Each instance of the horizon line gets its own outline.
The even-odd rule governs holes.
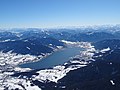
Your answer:
[[[78,28],[83,28],[92,27],[90,28],[95,27],[106,26],[110,26],[108,27],[112,26],[116,26],[120,25],[120,24],[94,24],[92,25],[77,25],[69,26],[71,25],[65,26],[55,26],[51,27],[53,26],[49,27],[50,26],[46,27],[39,27],[41,26],[35,27],[0,27],[0,29],[9,29],[7,30],[12,29],[33,29],[31,28],[36,29],[62,29],[67,28],[65,29],[69,28],[67,29]]]

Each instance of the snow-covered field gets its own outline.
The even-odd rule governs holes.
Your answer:
[[[57,81],[64,77],[69,72],[76,69],[87,66],[87,64],[91,63],[92,62],[88,60],[92,60],[95,61],[92,58],[94,54],[95,50],[94,46],[90,46],[92,45],[88,42],[72,42],[63,40],[61,41],[68,45],[73,45],[79,47],[85,48],[85,50],[80,52],[80,55],[75,56],[75,57],[68,62],[64,63],[63,65],[59,65],[54,67],[50,69],[39,70],[35,73],[38,73],[38,75],[32,75],[31,79],[24,76],[22,79],[21,76],[17,77],[15,77],[9,76],[17,72],[24,72],[32,70],[28,68],[21,68],[17,66],[22,63],[35,61],[44,57],[42,55],[38,56],[34,56],[27,54],[29,55],[23,55],[10,52],[5,53],[1,52],[0,53],[0,90],[3,90],[5,88],[9,90],[18,88],[18,89],[22,90],[26,89],[27,90],[41,90],[38,86],[34,85],[31,81],[33,80],[37,80],[44,83],[45,82],[49,81],[57,83]],[[75,58],[80,58],[78,59],[73,59]],[[57,47],[60,48],[62,47]],[[106,51],[105,49],[104,51]]]
[[[0,90],[2,90],[6,87],[9,87],[8,90],[15,89],[15,88],[19,88],[19,89],[24,90],[24,88],[22,89],[22,86],[21,85],[17,85],[21,82],[27,90],[36,90],[37,86],[30,86],[30,81],[26,81],[25,79],[20,79],[18,78],[20,77],[16,78],[9,76],[17,72],[24,72],[32,70],[29,68],[22,68],[18,67],[18,65],[24,63],[29,62],[33,62],[43,58],[44,57],[45,57],[50,54],[44,54],[44,56],[40,55],[38,56],[28,55],[30,54],[23,55],[10,52],[12,51],[5,53],[4,54],[1,50],[0,55]],[[37,90],[40,90],[38,88]]]

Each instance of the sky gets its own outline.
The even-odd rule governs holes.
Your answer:
[[[67,26],[74,26],[93,25],[114,24],[120,24],[120,0],[0,0],[0,28],[33,28],[37,27],[44,28],[54,27]]]

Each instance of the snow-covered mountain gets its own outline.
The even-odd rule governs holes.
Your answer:
[[[120,25],[102,25],[104,26],[84,27],[65,28],[49,29],[40,29],[34,28],[22,29],[0,30],[0,89],[3,90],[109,90],[119,90],[120,84],[119,80],[120,76],[120,41]],[[60,49],[65,48],[68,46],[74,46],[82,48],[84,48],[84,50],[80,51],[80,54],[73,57],[63,64],[44,69],[39,69],[33,70],[29,68],[23,68],[19,67],[20,64],[28,62],[32,62],[40,60],[55,52]]]

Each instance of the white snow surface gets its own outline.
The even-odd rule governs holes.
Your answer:
[[[8,90],[15,90],[17,88],[20,90],[42,90],[37,86],[33,85],[32,87],[31,85],[32,83],[28,80],[21,79],[15,78],[8,78],[6,82],[2,84],[6,86],[4,87],[8,87]],[[24,87],[23,88],[23,86],[24,86]]]
[[[86,66],[87,65],[83,65],[77,66],[77,65],[74,67],[71,66],[65,69],[65,66],[57,66],[52,69],[41,70],[36,73],[39,73],[39,75],[37,76],[34,75],[34,80],[38,80],[42,82],[46,82],[48,80],[54,82],[58,83],[57,82],[57,81],[65,76],[66,76],[67,73],[72,70],[78,69],[78,68]]]
[[[114,81],[112,80],[110,80],[111,84],[114,85],[115,85]]]
[[[24,55],[13,53],[12,52],[12,51],[5,53],[4,54],[1,50],[0,55],[0,90],[4,90],[5,87],[8,87],[8,90],[13,90],[11,89],[15,90],[13,89],[18,88],[21,90],[23,90],[27,89],[25,90],[42,90],[37,88],[39,87],[37,86],[30,86],[30,81],[25,79],[20,79],[18,78],[20,77],[16,78],[9,76],[15,73],[13,72],[24,72],[32,70],[29,68],[23,68],[17,67],[17,65],[27,62],[35,61],[41,58],[43,58],[43,57],[42,55],[36,56],[30,55],[28,54]],[[19,86],[19,82],[22,82],[23,86],[26,88],[24,89],[20,84]]]
[[[110,50],[109,46],[108,48],[102,49],[100,52],[104,53]]]

